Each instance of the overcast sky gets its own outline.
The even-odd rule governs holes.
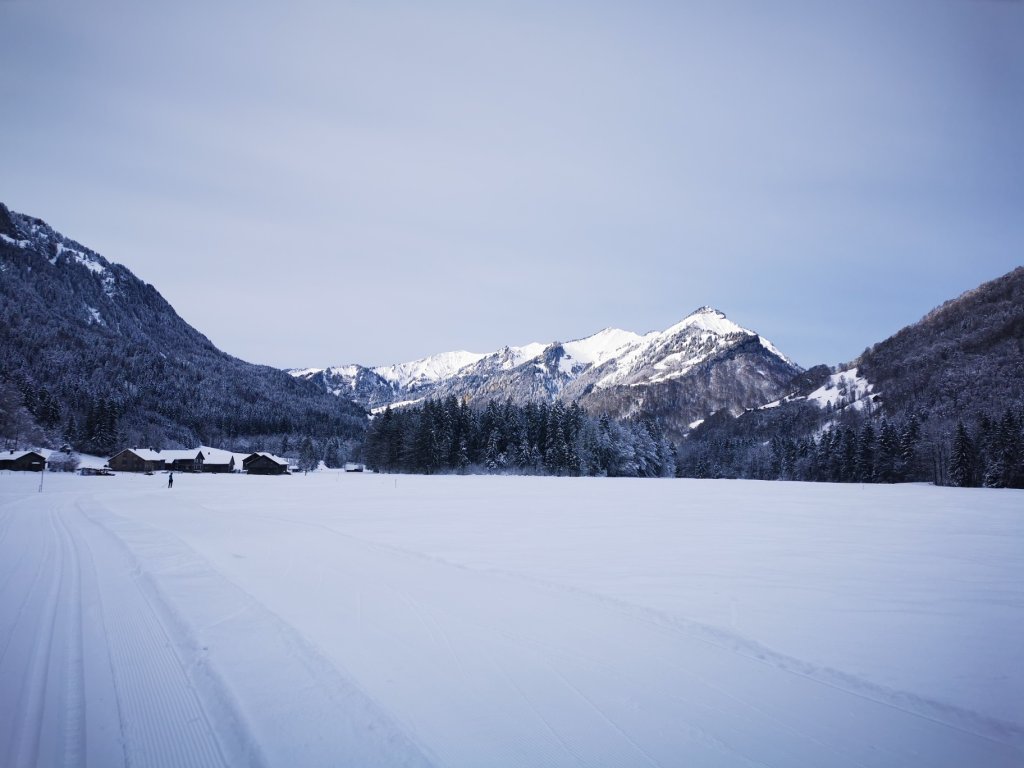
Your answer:
[[[569,3],[89,2],[0,1],[0,137],[0,201],[40,218],[156,286],[184,318],[226,351],[248,360],[282,367],[394,363],[448,350],[491,351],[505,344],[573,339],[611,325],[639,332],[667,327],[705,303],[769,338],[803,366],[846,361],[944,301],[1024,262],[1024,3],[1011,0],[804,2]]]

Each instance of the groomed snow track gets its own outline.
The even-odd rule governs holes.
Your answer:
[[[164,534],[143,542],[137,534],[150,531],[112,515],[90,497],[39,495],[0,508],[0,765],[10,768],[25,766],[144,766],[182,768],[282,765],[429,765],[414,746],[354,686],[343,680],[307,644],[279,620],[202,564],[190,551]],[[260,635],[259,653],[224,668],[237,677],[226,680],[209,662],[210,645],[198,645],[189,622],[200,614],[194,608],[219,614],[204,627],[206,638]],[[169,602],[158,586],[162,568],[175,572],[186,594],[181,606]],[[134,541],[156,571],[148,571],[120,537],[136,533]],[[254,708],[255,733],[245,710]],[[301,691],[302,708],[295,708],[296,690]],[[232,691],[241,691],[249,697],[240,703]],[[192,586],[201,602],[188,601]]]

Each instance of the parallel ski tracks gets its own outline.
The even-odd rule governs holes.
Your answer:
[[[139,581],[139,574],[125,557],[119,569],[103,568],[97,570],[100,612],[104,636],[108,639],[108,650],[127,764],[190,768],[228,765],[217,739],[216,732],[190,679],[189,672],[176,650],[180,642],[162,621],[159,608],[154,605]],[[118,549],[91,536],[84,540],[93,560],[97,558],[96,546],[103,548],[102,557],[109,559],[118,553]],[[94,527],[93,533],[109,535]]]
[[[37,590],[43,579],[36,577],[26,598],[35,597],[31,605],[40,609],[36,612],[19,610],[18,621],[12,632],[25,628],[23,622],[32,622],[37,642],[32,642],[23,631],[17,640],[31,643],[31,648],[18,691],[18,702],[14,715],[8,746],[6,764],[13,766],[30,765],[36,762],[43,722],[43,710],[46,699],[48,677],[62,581],[64,576],[65,558],[51,553],[55,548],[53,539],[58,536],[52,515],[47,515],[47,523],[52,535],[46,541],[47,556],[40,566],[42,572],[45,563],[56,568],[42,590],[46,596],[37,598]]]
[[[217,732],[189,678],[188,670],[176,653],[177,641],[162,623],[158,610],[149,600],[126,564],[123,569],[109,568],[111,551],[103,547],[104,569],[93,568],[97,554],[82,527],[91,527],[78,508],[45,498],[20,510],[8,509],[3,521],[5,534],[17,525],[20,551],[12,558],[6,539],[0,540],[0,561],[11,562],[0,585],[0,762],[4,767],[101,765],[109,767],[136,765],[199,768],[228,765],[218,742]],[[83,605],[88,603],[102,619],[90,632],[91,655],[85,652]]]

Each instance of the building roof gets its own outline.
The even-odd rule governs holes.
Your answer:
[[[127,448],[114,454],[113,458],[127,451],[129,451],[144,461],[162,461],[167,459],[166,452],[162,453],[148,448]]]
[[[280,465],[289,466],[290,460],[286,458],[282,458],[267,452],[256,452],[247,456],[247,460],[257,456],[261,456],[269,459]]]
[[[200,453],[200,449],[173,450],[166,450],[158,452],[158,457],[168,462],[179,460],[195,460]]]
[[[229,465],[233,457],[236,465],[240,464],[243,456],[248,456],[248,454],[241,455],[228,451],[207,446],[200,446],[199,450],[203,453],[205,464],[218,464]]]
[[[11,461],[19,459],[30,454],[45,458],[38,451],[32,450],[7,450],[9,451],[0,452],[0,461]]]
[[[118,452],[111,457],[112,459],[128,450],[144,461],[171,462],[178,460],[193,460],[200,454],[200,449],[170,450],[159,451],[148,448],[137,448],[131,447]]]

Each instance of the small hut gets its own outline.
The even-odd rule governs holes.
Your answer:
[[[0,453],[0,470],[25,471],[43,471],[46,463],[45,457],[36,451],[28,450],[10,450],[5,453]]]
[[[268,453],[253,453],[243,461],[243,468],[247,474],[256,475],[275,475],[288,474],[289,463],[288,459],[281,458]]]

